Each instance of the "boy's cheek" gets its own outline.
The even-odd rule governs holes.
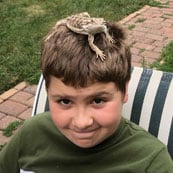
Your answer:
[[[62,128],[67,127],[69,123],[69,119],[67,117],[69,116],[61,114],[58,112],[53,112],[55,111],[51,112],[51,116],[54,123],[58,128]]]
[[[98,115],[94,117],[97,118],[96,120],[100,125],[107,126],[111,125],[115,123],[115,125],[117,121],[118,123],[121,117],[121,111],[122,107],[121,105],[117,107],[116,105],[112,104],[113,105],[109,105],[109,107],[107,107],[104,109],[98,111],[93,114]]]
[[[69,115],[71,114],[67,111],[65,111],[59,108],[56,104],[51,104],[50,102],[50,109],[51,117],[53,121],[56,126],[61,127],[67,126],[69,119]]]

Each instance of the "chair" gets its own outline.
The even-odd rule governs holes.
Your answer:
[[[123,116],[139,125],[156,137],[166,145],[171,156],[173,159],[173,73],[164,72],[155,70],[138,67],[132,67],[132,76],[129,85],[129,98],[128,102],[124,105],[123,112]],[[49,110],[49,106],[47,98],[47,94],[45,88],[45,83],[42,75],[39,81],[34,103],[32,116]]]

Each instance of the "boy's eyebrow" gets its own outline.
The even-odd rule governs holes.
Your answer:
[[[102,96],[105,95],[103,96],[112,97],[113,96],[113,92],[101,91],[102,92],[97,92],[86,96],[86,98],[90,98]],[[65,98],[71,98],[72,99],[76,97],[76,96],[65,94],[56,94],[54,95],[53,93],[52,97],[57,98],[57,97],[62,98],[62,97]]]
[[[95,97],[103,95],[108,96],[112,96],[114,94],[111,92],[103,91],[101,92],[97,92],[91,95],[88,96],[91,97]]]

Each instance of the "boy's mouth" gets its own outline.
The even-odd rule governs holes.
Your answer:
[[[72,130],[72,132],[74,136],[75,137],[79,139],[88,139],[92,138],[95,134],[97,132],[98,128],[94,128],[96,129],[86,130],[80,131],[76,130]]]

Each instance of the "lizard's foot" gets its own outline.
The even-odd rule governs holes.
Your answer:
[[[97,53],[97,58],[101,58],[99,59],[103,62],[106,58],[105,53],[104,55],[103,51],[99,50],[99,52],[97,49],[96,55]]]
[[[93,43],[94,39],[94,36],[89,34],[88,36],[88,40],[90,47],[96,54],[97,58],[101,58],[99,59],[103,62],[106,58],[106,57],[102,50],[101,50]]]
[[[112,43],[115,41],[113,39],[108,32],[106,32],[106,37],[109,42]]]

